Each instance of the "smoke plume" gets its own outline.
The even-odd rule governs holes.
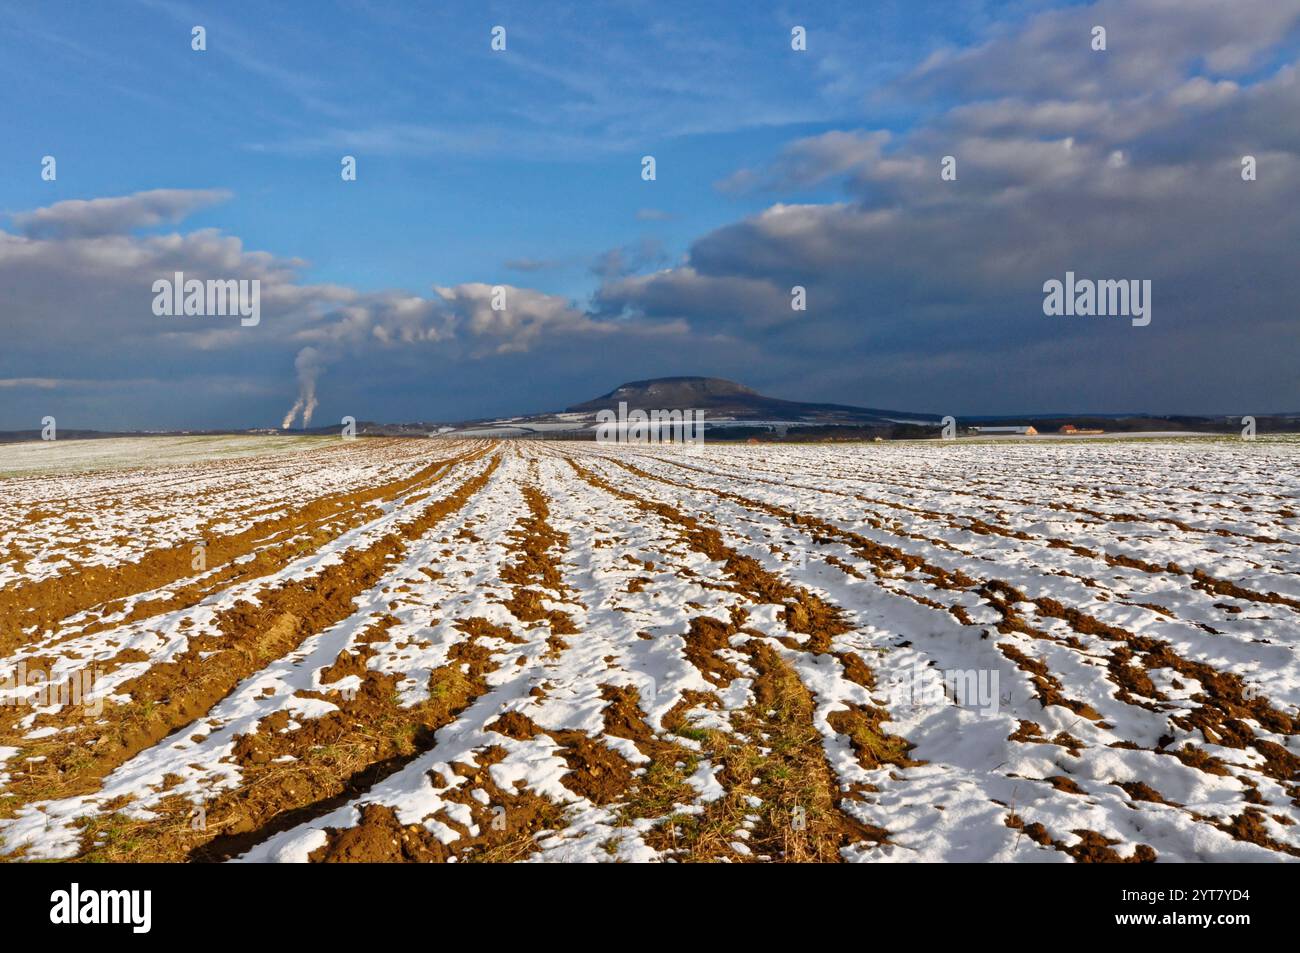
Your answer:
[[[298,397],[284,418],[280,429],[289,429],[301,411],[303,430],[308,427],[318,404],[316,393],[317,381],[323,365],[322,356],[315,347],[305,347],[297,356],[295,360],[299,389]]]

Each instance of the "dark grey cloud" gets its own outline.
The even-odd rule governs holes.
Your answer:
[[[1071,6],[1038,14],[1022,25],[998,27],[988,41],[965,49],[944,49],[933,54],[910,75],[905,87],[921,93],[955,95],[965,99],[990,95],[1012,95],[1036,101],[1061,99],[1089,101],[1124,94],[1149,93],[1179,85],[1195,70],[1214,76],[1239,76],[1260,65],[1300,25],[1300,0],[1175,0],[1103,0],[1092,4]],[[1107,49],[1101,53],[1091,49],[1092,29],[1097,25],[1106,29]]]
[[[1300,285],[1291,250],[1300,246],[1300,89],[1294,64],[1243,75],[1286,50],[1300,3],[1181,4],[1139,0],[1046,12],[974,49],[935,56],[896,91],[941,90],[953,100],[949,109],[904,133],[846,129],[791,143],[766,167],[744,169],[729,186],[789,191],[839,178],[846,198],[831,204],[778,205],[698,238],[681,267],[606,283],[596,298],[601,313],[687,321],[700,333],[744,340],[762,355],[751,376],[788,377],[795,368],[824,385],[818,396],[847,400],[875,399],[932,411],[1098,410],[1211,411],[1300,409],[1300,328],[1294,315]],[[1049,318],[1042,313],[1042,284],[1067,272],[1092,277],[1153,281],[1153,323],[1136,329],[1123,319]],[[1088,30],[1095,22],[1108,25],[1109,52],[1091,54]],[[1248,153],[1258,159],[1258,180],[1242,181],[1240,158]],[[807,312],[791,310],[790,288],[807,288]],[[955,182],[939,178],[944,155],[958,163]]]

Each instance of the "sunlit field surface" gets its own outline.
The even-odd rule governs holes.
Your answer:
[[[0,698],[0,852],[11,858],[305,861],[587,860],[850,861],[1289,860],[1299,855],[1300,444],[1294,438],[773,445],[684,448],[476,440],[231,438],[87,440],[0,448]]]

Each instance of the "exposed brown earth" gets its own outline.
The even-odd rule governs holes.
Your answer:
[[[342,561],[301,582],[286,583],[260,596],[258,605],[246,602],[217,615],[216,633],[192,636],[189,647],[174,660],[158,664],[120,690],[131,697],[131,704],[107,707],[103,718],[89,725],[73,724],[54,741],[42,741],[25,748],[25,757],[40,755],[52,770],[49,775],[16,779],[7,787],[7,812],[34,798],[64,797],[92,791],[105,774],[174,731],[197,720],[242,679],[297,647],[305,638],[350,615],[355,597],[375,585],[382,574],[405,550],[406,546],[466,503],[488,481],[496,464],[494,460],[483,473],[470,479],[445,498],[424,507],[421,514],[360,552],[346,552]]]
[[[220,488],[258,475],[258,461],[190,466],[176,485],[193,511],[207,569],[195,569],[193,541],[136,550],[139,559],[93,566],[114,545],[127,547],[132,506],[148,521],[176,518],[166,489],[125,470],[83,499],[73,491],[26,505],[25,518],[49,537],[21,533],[0,550],[1,566],[70,565],[65,574],[0,588],[0,654],[46,672],[76,661],[114,678],[113,695],[93,718],[75,706],[0,705],[0,747],[15,750],[0,769],[0,857],[111,861],[224,861],[240,856],[320,862],[446,862],[566,859],[757,862],[929,859],[927,836],[961,838],[970,826],[998,859],[1025,859],[1041,849],[1080,863],[1149,863],[1217,849],[1251,859],[1300,857],[1300,712],[1243,658],[1277,665],[1300,602],[1279,572],[1298,518],[1264,493],[1243,508],[1219,492],[1194,512],[1141,515],[1132,489],[1056,481],[1066,500],[1035,500],[986,467],[971,476],[942,454],[931,472],[858,468],[856,451],[825,455],[827,481],[788,465],[789,448],[698,457],[559,444],[372,441],[366,449],[311,450],[313,464],[351,474],[337,490],[294,499],[253,490],[233,513]],[[975,769],[948,755],[950,736],[979,715],[948,690],[930,707],[892,694],[910,664],[942,670],[948,658],[981,658],[1003,676],[1001,724],[979,736],[995,757]],[[1079,542],[1043,535],[1048,517],[1097,534]],[[1232,581],[1196,547],[1223,548],[1243,577]],[[74,834],[55,850],[42,840],[40,826]],[[947,480],[960,511],[946,511],[935,490]],[[1164,560],[1157,540],[1193,541]]]

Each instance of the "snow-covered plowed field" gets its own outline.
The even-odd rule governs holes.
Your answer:
[[[838,861],[1273,861],[1300,858],[1300,444],[1293,440],[785,445],[685,448],[529,442],[366,440],[306,444],[293,452],[229,457],[5,479],[0,546],[0,854],[12,859],[335,861],[597,860]]]

